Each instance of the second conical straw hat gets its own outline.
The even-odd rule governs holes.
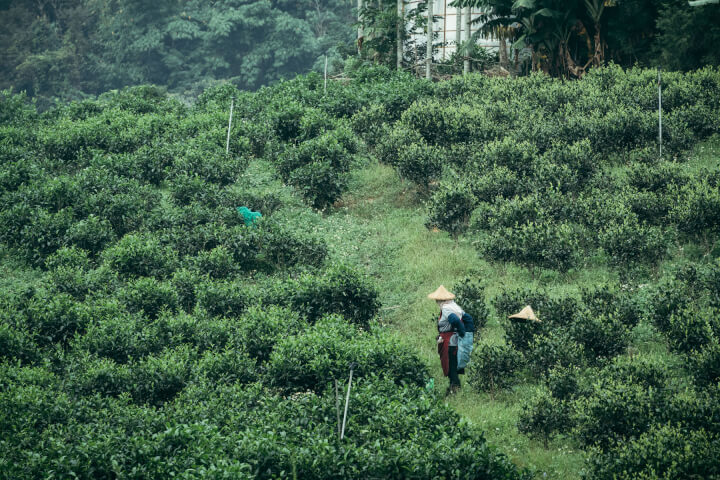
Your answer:
[[[538,322],[540,321],[535,314],[531,307],[528,305],[519,312],[515,314],[509,316],[508,318],[515,319],[521,319],[530,320]]]
[[[440,285],[437,290],[429,294],[428,298],[435,300],[451,300],[455,298],[455,295],[451,293],[442,285]]]

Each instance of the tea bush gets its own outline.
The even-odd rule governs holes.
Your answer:
[[[389,338],[378,333],[362,332],[345,322],[338,316],[319,319],[313,326],[296,336],[278,342],[273,349],[267,369],[267,375],[269,384],[285,391],[300,391],[313,390],[317,392],[324,390],[333,378],[343,378],[351,362],[357,362],[355,374],[360,378],[374,372],[388,377],[398,383],[404,383],[422,386],[428,375],[426,367],[415,355],[399,347]]]
[[[717,435],[701,430],[688,431],[682,427],[670,425],[656,425],[646,432],[613,450],[593,456],[589,462],[593,478],[604,479],[655,478],[711,478],[717,475],[717,459],[720,452],[720,439]]]
[[[473,360],[468,370],[468,383],[478,390],[494,392],[511,387],[515,384],[520,369],[523,365],[525,360],[520,352],[508,346],[482,344],[476,346],[473,352]]]
[[[559,433],[563,433],[568,431],[573,427],[571,404],[558,399],[552,396],[546,391],[542,392],[525,404],[518,420],[518,431],[542,440],[546,446],[549,440]]]
[[[116,271],[124,277],[129,278],[141,276],[156,276],[162,278],[170,276],[176,268],[177,262],[177,257],[174,251],[170,248],[163,246],[155,236],[138,234],[129,234],[120,239],[117,243],[105,250],[102,254],[103,261],[111,268]]]
[[[151,319],[156,318],[164,310],[173,311],[177,311],[179,304],[179,298],[172,284],[150,277],[148,278],[139,278],[132,280],[124,287],[119,290],[118,295],[120,299],[126,307],[130,313],[141,313],[145,316]]]
[[[485,302],[485,285],[481,283],[478,279],[468,276],[456,283],[452,289],[456,296],[456,303],[462,307],[464,311],[473,317],[476,334],[476,339],[479,335],[479,331],[488,323],[489,311]]]

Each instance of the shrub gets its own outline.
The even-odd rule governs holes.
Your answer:
[[[530,222],[524,224],[492,231],[480,237],[477,241],[478,248],[482,254],[495,261],[509,261],[524,265],[536,266],[566,271],[577,265],[581,258],[580,243],[584,235],[578,225],[567,223],[541,222]]]
[[[700,350],[704,347],[712,342],[715,337],[712,324],[717,322],[717,312],[710,310],[699,310],[696,308],[686,308],[675,313],[671,314],[667,334],[668,340],[672,351],[680,353],[689,353]]]
[[[264,363],[269,359],[275,345],[279,340],[299,334],[306,325],[300,318],[298,314],[288,309],[275,306],[252,306],[237,321],[235,332],[232,342],[233,346],[239,347],[258,363]]]
[[[39,290],[29,301],[26,308],[27,324],[29,331],[34,333],[37,341],[40,345],[49,345],[53,343],[65,344],[77,333],[82,333],[90,322],[92,318],[87,308],[73,299],[70,295],[58,293],[52,294]]]
[[[194,367],[194,377],[203,377],[214,384],[223,383],[229,384],[240,383],[245,384],[250,383],[256,380],[257,376],[255,369],[255,363],[244,351],[231,348],[227,348],[219,352],[210,350],[206,351],[198,360]]]
[[[717,475],[717,459],[720,454],[720,438],[703,430],[687,430],[683,427],[670,425],[654,425],[648,431],[609,451],[591,456],[590,469],[592,478],[620,480],[642,478],[710,478]]]
[[[521,178],[529,176],[534,169],[534,165],[538,156],[538,151],[535,145],[527,141],[518,141],[510,137],[506,137],[500,140],[489,142],[484,148],[482,153],[483,163],[488,166],[493,165],[496,167],[504,167],[515,173]]]
[[[195,306],[197,298],[196,294],[198,286],[204,279],[196,272],[186,269],[180,269],[175,271],[170,281],[178,296],[178,305],[186,312],[191,312]]]
[[[131,281],[124,287],[119,290],[118,295],[130,313],[141,313],[151,319],[157,318],[161,311],[166,310],[172,312],[177,311],[179,304],[178,294],[172,284],[158,280],[154,278],[138,278]]]
[[[238,273],[238,268],[231,253],[228,249],[221,245],[209,251],[200,252],[197,257],[193,260],[193,266],[200,275],[206,275],[213,279],[226,278],[231,277]]]
[[[610,224],[601,233],[599,237],[600,244],[609,256],[612,264],[619,266],[627,266],[642,262],[653,264],[659,261],[664,255],[667,248],[668,239],[661,229],[657,227],[644,225],[636,220],[626,218],[622,224]]]
[[[127,365],[119,364],[108,358],[98,358],[87,355],[75,359],[70,365],[65,379],[67,388],[76,395],[90,395],[99,394],[107,396],[117,396],[127,391],[130,385],[132,373]]]
[[[373,373],[378,373],[400,384],[424,385],[428,374],[427,369],[417,356],[402,348],[389,337],[378,334],[363,332],[336,316],[329,316],[317,321],[313,326],[296,336],[282,339],[273,348],[267,368],[267,376],[269,384],[285,391],[300,391],[313,390],[317,392],[324,390],[333,378],[345,378],[350,362],[357,362],[355,373],[359,379]]]
[[[547,449],[548,442],[555,434],[568,432],[573,426],[571,404],[551,396],[547,391],[543,391],[531,400],[523,405],[523,409],[519,417],[517,426],[519,431],[531,437],[541,439]]]
[[[699,235],[707,231],[715,232],[720,225],[720,193],[717,188],[711,186],[706,182],[702,181],[688,184],[678,189],[674,189],[669,193],[678,199],[669,213],[670,221],[676,224],[681,232],[691,235]]]
[[[287,149],[278,159],[278,169],[283,179],[298,188],[313,207],[321,209],[330,205],[339,198],[346,188],[347,178],[346,173],[350,167],[351,155],[339,142],[333,134],[329,132],[317,138],[306,141],[295,147]]]
[[[109,244],[115,241],[115,233],[109,221],[101,219],[94,215],[91,215],[86,218],[77,222],[70,226],[66,233],[65,243],[85,250],[89,252],[93,255],[97,255]]]
[[[624,286],[620,289],[614,286],[608,285],[600,285],[591,289],[581,288],[581,295],[582,303],[588,311],[592,312],[597,315],[606,315],[616,317],[629,329],[634,328],[638,323],[642,314],[642,305],[638,298],[637,291]]]
[[[250,293],[241,282],[235,281],[226,281],[217,280],[215,281],[206,281],[197,286],[196,292],[198,304],[212,316],[218,316],[239,317],[249,304],[251,300]]]
[[[690,366],[690,371],[696,383],[702,387],[711,387],[716,385],[720,380],[720,345],[717,341],[713,341],[706,346],[701,350],[687,359]]]
[[[494,394],[497,390],[508,388],[514,385],[518,373],[524,362],[523,354],[509,346],[493,345],[482,344],[475,347],[473,354],[473,359],[468,370],[468,382],[476,389],[482,391],[489,391]]]
[[[444,153],[440,148],[423,144],[413,143],[402,149],[399,153],[396,166],[401,177],[405,178],[418,185],[427,192],[429,188],[430,183],[437,179],[442,172],[442,168]]]
[[[494,166],[487,169],[483,169],[479,175],[471,177],[472,181],[470,183],[473,193],[478,202],[494,202],[498,197],[508,199],[519,193],[520,180],[517,174],[504,166]]]
[[[668,399],[660,391],[633,384],[601,379],[594,386],[593,393],[587,397],[577,400],[576,408],[577,416],[577,436],[584,445],[594,445],[604,451],[620,443],[643,434],[655,423],[662,420]]]
[[[452,290],[456,296],[456,302],[469,314],[473,317],[476,331],[477,332],[486,325],[489,316],[489,312],[485,302],[485,286],[478,280],[468,276],[458,282],[454,285]]]
[[[130,314],[123,310],[120,305],[116,305],[117,311],[101,321],[97,321],[89,325],[84,335],[76,337],[72,344],[74,351],[88,352],[90,355],[111,360],[119,364],[126,364],[134,358],[140,358],[154,351],[157,339],[152,337],[146,326],[147,321],[136,314]]]
[[[0,321],[0,360],[5,363],[13,363],[17,360],[23,364],[31,364],[40,359],[40,352],[33,338],[33,334],[23,329],[19,329],[7,324],[3,321]]]
[[[667,387],[667,381],[672,372],[667,362],[655,357],[643,355],[631,356],[633,357],[620,356],[613,358],[611,362],[604,366],[598,374],[602,378],[628,384],[639,385],[647,389],[663,389]]]
[[[629,344],[629,331],[617,318],[598,315],[586,311],[582,316],[578,318],[572,326],[570,332],[571,336],[584,347],[585,352],[589,361],[594,362],[604,361],[624,352]]]
[[[429,203],[429,216],[426,222],[427,227],[436,227],[446,231],[455,237],[465,232],[468,226],[471,214],[476,204],[476,200],[471,190],[469,185],[456,181],[456,179],[442,181],[433,194]]]
[[[558,366],[551,368],[546,379],[547,386],[552,397],[561,400],[573,400],[588,393],[587,388],[585,384],[587,380],[583,376],[583,370],[579,367],[575,365],[565,367]]]
[[[532,372],[537,376],[546,376],[553,367],[563,367],[578,366],[582,365],[587,352],[585,346],[572,339],[568,333],[562,330],[550,330],[542,334],[533,336],[526,350],[524,350],[526,360]]]
[[[155,236],[148,234],[127,234],[116,243],[102,252],[101,256],[105,263],[124,277],[129,278],[144,276],[150,276],[162,278],[170,276],[176,267],[177,261],[176,254],[171,248],[163,246]]]
[[[271,293],[268,299],[271,303],[291,306],[292,310],[303,313],[310,322],[314,322],[321,317],[327,314],[338,314],[343,316],[349,321],[365,329],[369,328],[369,322],[377,313],[380,305],[376,287],[355,270],[345,265],[339,264],[328,269],[320,275],[302,275],[296,280],[289,281],[280,289]]]
[[[167,349],[158,355],[151,355],[132,365],[132,372],[130,388],[135,401],[142,404],[161,405],[175,397],[188,383],[192,378],[192,369],[197,353],[185,345],[172,349]]]
[[[646,294],[647,296],[645,312],[652,324],[661,332],[668,332],[670,328],[670,319],[673,314],[680,311],[689,305],[691,297],[683,286],[674,280],[665,279],[656,285],[649,288]]]
[[[418,132],[402,124],[397,124],[391,129],[385,131],[381,137],[376,147],[376,154],[379,160],[383,163],[394,166],[398,165],[401,152],[411,145],[421,144],[425,141]]]
[[[350,124],[352,128],[369,146],[374,147],[383,137],[383,132],[386,125],[387,112],[383,104],[374,103],[364,107],[355,113],[350,119]]]
[[[261,244],[263,261],[267,264],[269,270],[289,268],[298,265],[321,267],[325,262],[328,252],[326,244],[322,238],[293,229],[289,225],[282,227],[277,223],[267,222],[261,226],[258,242]]]

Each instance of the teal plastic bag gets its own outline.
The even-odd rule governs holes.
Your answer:
[[[245,206],[240,206],[236,208],[236,209],[240,215],[242,215],[244,222],[246,226],[256,226],[255,223],[259,218],[263,218],[260,212],[255,212],[251,210]]]
[[[426,387],[425,387],[427,391],[432,391],[434,388],[434,378],[430,378],[426,384]]]

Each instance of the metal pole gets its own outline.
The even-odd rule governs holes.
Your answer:
[[[428,7],[427,18],[427,38],[426,61],[426,79],[431,80],[432,47],[433,37],[433,15],[433,0],[428,0],[427,3]]]
[[[326,54],[325,58],[324,75],[324,92],[326,95],[327,87],[327,76],[328,62],[328,58]]]
[[[464,16],[465,27],[464,36],[465,41],[464,44],[464,58],[465,56],[464,64],[463,73],[466,74],[470,73],[470,62],[469,58],[470,51],[471,29],[471,24],[472,18],[471,7],[465,7]]]
[[[226,154],[229,154],[230,132],[231,133],[232,118],[233,114],[234,104],[235,96],[231,97],[231,107],[230,111],[228,128],[226,144]]]
[[[662,156],[662,97],[662,92],[661,73],[661,69],[662,68],[658,67],[658,108],[659,130],[659,154],[661,158]]]
[[[356,363],[350,363],[350,374],[349,379],[346,399],[343,419],[340,439],[342,440],[344,438],[344,434],[348,409],[350,394],[353,373]]]

